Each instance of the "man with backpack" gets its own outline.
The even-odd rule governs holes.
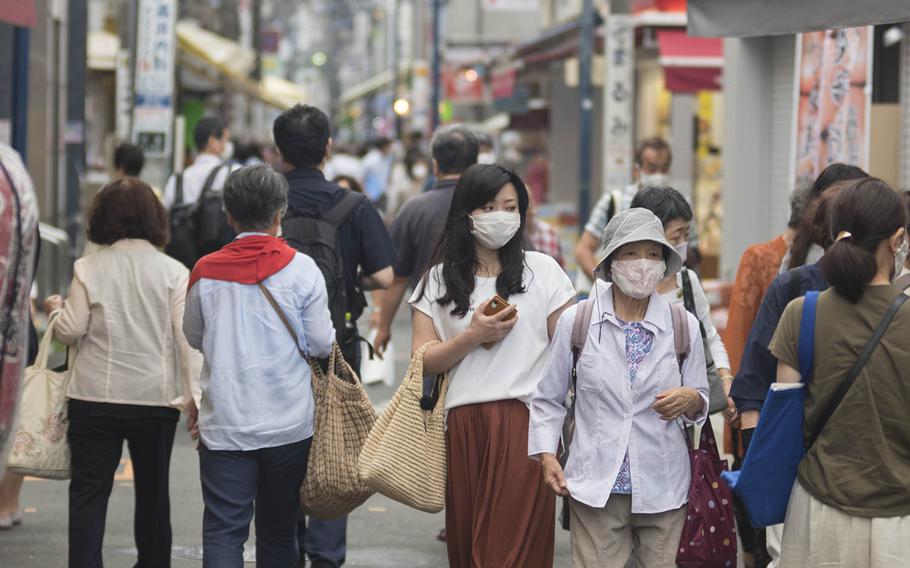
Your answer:
[[[465,126],[455,125],[438,130],[433,137],[431,145],[433,171],[436,181],[431,190],[414,197],[403,205],[390,228],[392,237],[400,257],[394,268],[395,280],[391,287],[380,295],[380,299],[374,310],[377,331],[375,346],[380,353],[384,352],[391,338],[391,325],[408,288],[415,289],[429,266],[444,226],[458,179],[468,168],[477,163],[479,152],[479,143],[476,134]]]
[[[238,167],[227,163],[233,152],[229,131],[222,120],[216,117],[203,117],[195,126],[193,132],[194,143],[198,153],[193,164],[181,172],[175,173],[167,182],[162,200],[164,204],[170,211],[170,242],[165,251],[191,269],[199,258],[219,249],[233,239],[234,233],[228,224],[223,212],[223,199],[221,193],[229,173]]]
[[[348,191],[325,179],[322,169],[330,156],[332,144],[329,119],[320,109],[307,105],[298,105],[278,116],[273,125],[274,138],[282,157],[283,168],[289,184],[288,210],[282,222],[282,236],[291,246],[313,258],[325,277],[330,311],[338,342],[347,361],[359,374],[360,360],[360,338],[356,324],[365,306],[363,291],[388,288],[394,280],[393,266],[397,259],[390,236],[378,213],[364,195]],[[298,522],[298,542],[314,567],[336,567],[343,565],[346,552],[346,517],[329,521],[301,516]]]

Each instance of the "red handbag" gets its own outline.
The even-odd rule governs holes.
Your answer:
[[[691,480],[688,495],[687,517],[682,532],[676,558],[677,565],[681,568],[724,568],[736,566],[737,552],[736,532],[732,491],[721,479],[721,472],[727,471],[727,465],[720,458],[710,420],[709,418],[702,429],[698,450],[693,448],[689,434],[685,432],[691,464]]]

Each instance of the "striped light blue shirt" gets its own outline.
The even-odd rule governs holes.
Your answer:
[[[314,406],[309,365],[300,355],[288,331],[257,286],[202,278],[190,290],[187,296],[183,328],[190,345],[203,352],[204,362],[201,378],[202,399],[199,411],[199,427],[202,441],[210,450],[235,450],[246,451],[295,443],[312,436],[314,428]],[[326,286],[321,272],[310,257],[298,252],[290,264],[263,282],[284,311],[298,335],[300,349],[311,356],[327,357],[335,338],[327,302]],[[238,239],[257,233],[242,233]]]

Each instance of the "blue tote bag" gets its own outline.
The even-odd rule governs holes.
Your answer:
[[[757,529],[784,522],[791,490],[796,479],[798,465],[804,456],[803,426],[804,418],[805,383],[812,371],[814,354],[815,322],[819,292],[813,291],[806,294],[801,321],[798,349],[801,378],[801,383],[780,389],[772,388],[768,393],[761,412],[759,421],[740,471],[722,473],[722,477],[745,504],[750,523]]]

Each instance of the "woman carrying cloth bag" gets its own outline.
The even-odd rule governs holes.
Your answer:
[[[658,282],[682,269],[682,258],[666,239],[661,221],[649,210],[637,208],[618,213],[606,227],[595,273],[596,281],[587,305],[592,307],[583,350],[573,364],[573,330],[581,304],[566,311],[557,324],[550,358],[532,402],[528,454],[541,460],[546,483],[555,494],[569,497],[573,562],[577,566],[623,566],[634,551],[639,568],[675,568],[679,541],[686,521],[691,474],[686,438],[676,419],[688,424],[703,424],[707,418],[708,392],[703,345],[691,339],[700,337],[698,319],[665,301],[657,291]],[[573,366],[575,370],[575,430],[564,472],[556,456],[566,411],[563,405],[573,381]],[[688,327],[689,345],[678,353],[674,319]],[[725,544],[735,546],[734,534]]]
[[[540,465],[527,458],[528,404],[544,365],[550,337],[561,312],[572,302],[575,293],[567,276],[551,257],[521,250],[529,199],[525,186],[515,173],[496,165],[474,165],[458,181],[434,263],[409,301],[413,308],[413,347],[415,351],[431,341],[441,341],[425,352],[423,373],[428,376],[447,372],[449,384],[446,396],[448,479],[446,501],[447,546],[450,566],[457,568],[479,566],[526,568],[553,566],[555,499],[544,483]],[[491,301],[497,295],[510,305],[492,316]]]

